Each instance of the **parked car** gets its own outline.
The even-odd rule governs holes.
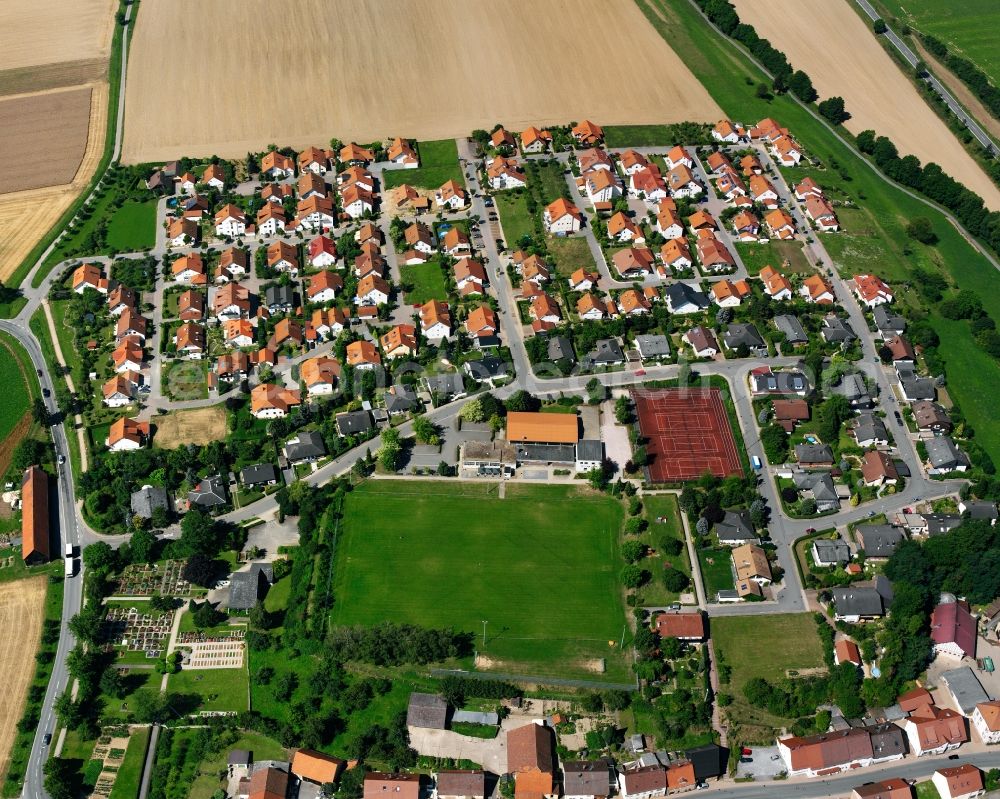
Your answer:
[[[751,755],[753,752],[752,748],[747,747],[743,747],[741,753],[741,754],[745,756],[747,755]]]
[[[750,757],[742,756],[744,757],[740,757],[740,762],[743,763],[752,763],[754,758]]]
[[[44,747],[49,745],[51,741],[52,735],[51,733],[46,733],[43,737],[43,743]]]
[[[43,387],[42,391],[43,395],[43,396],[47,398],[50,397],[51,393],[49,389]]]

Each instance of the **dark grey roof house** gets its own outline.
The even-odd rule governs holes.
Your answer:
[[[812,497],[816,503],[818,512],[825,512],[838,509],[840,505],[840,501],[832,477],[829,472],[793,472],[793,480],[798,491],[806,493]]]
[[[833,465],[833,453],[830,447],[825,444],[799,444],[794,447],[797,459],[800,465],[808,467],[821,467]]]
[[[695,771],[695,777],[700,783],[709,779],[721,776],[725,772],[728,759],[728,750],[714,743],[686,750],[685,755],[691,762]]]
[[[850,549],[846,542],[840,540],[818,539],[813,542],[812,555],[817,566],[843,565],[850,561],[851,557]]]
[[[220,475],[213,475],[202,479],[197,487],[188,492],[188,500],[191,505],[202,507],[215,507],[227,503],[227,497],[225,485]]]
[[[792,344],[799,344],[808,342],[808,336],[799,319],[795,316],[786,314],[775,316],[773,320],[777,329],[785,335],[785,342]]]
[[[264,464],[257,464],[243,468],[240,473],[240,482],[246,486],[271,485],[276,484],[278,475],[275,467],[271,464],[266,463]]]
[[[253,563],[248,571],[234,572],[230,577],[228,608],[234,610],[250,610],[260,601],[264,599],[273,577],[273,571],[270,563]]]
[[[671,351],[669,341],[665,335],[659,334],[641,334],[636,336],[635,343],[640,356],[644,360],[648,360],[669,357]]]
[[[895,335],[899,335],[906,331],[906,322],[904,318],[890,310],[887,305],[878,305],[873,312],[873,316],[876,328],[883,339]]]
[[[927,532],[928,536],[943,535],[955,529],[961,525],[962,521],[961,517],[955,514],[933,513],[922,515],[927,526]]]
[[[365,410],[357,410],[359,411],[344,412],[336,415],[336,422],[338,431],[341,436],[351,435],[366,432],[372,429],[372,423],[371,414]]]
[[[465,372],[478,382],[506,377],[509,373],[508,363],[501,358],[491,355],[487,355],[480,359],[467,361],[464,365]]]
[[[561,335],[549,337],[547,344],[547,356],[549,360],[556,361],[565,359],[572,363],[575,363],[575,355],[572,344],[569,338]]]
[[[441,374],[425,377],[425,383],[428,390],[432,395],[437,397],[439,401],[462,397],[466,394],[464,381],[461,374],[457,372],[450,372]]]
[[[867,558],[888,558],[905,538],[905,534],[901,528],[883,524],[876,525],[860,525],[854,530],[859,545],[864,551]]]
[[[439,695],[415,692],[410,695],[407,713],[407,726],[434,729],[446,729],[448,712],[448,705],[444,698]]]
[[[833,343],[837,343],[841,344],[853,342],[857,337],[853,329],[848,321],[832,315],[828,315],[823,318],[821,334],[826,342]]]
[[[844,396],[854,408],[870,408],[873,404],[867,384],[863,376],[857,373],[849,373],[842,376],[840,382],[830,388],[831,394]]]
[[[581,797],[585,799],[592,797],[599,799],[610,796],[612,792],[612,773],[607,761],[601,760],[594,761],[571,761],[563,763],[563,793],[565,797]]]
[[[926,441],[927,459],[930,466],[929,473],[934,474],[947,473],[953,471],[963,471],[969,467],[968,457],[961,451],[950,437],[946,436],[932,438]]]
[[[844,587],[838,587],[831,590],[837,619],[855,619],[880,617],[884,615],[883,604],[883,598],[875,588],[855,585]]]
[[[968,500],[959,504],[960,513],[967,514],[971,519],[988,521],[994,526],[1000,516],[996,503],[985,501]]]
[[[747,542],[756,542],[758,538],[750,519],[748,510],[732,511],[726,510],[722,521],[715,524],[714,529],[720,543],[728,545],[737,545]]]
[[[271,285],[265,291],[265,305],[271,313],[279,313],[291,311],[295,306],[295,294],[294,290],[291,286],[281,285]]]
[[[285,443],[284,449],[287,459],[294,463],[315,460],[325,455],[326,451],[325,443],[319,431],[300,431],[296,436]]]
[[[753,354],[767,353],[767,346],[753,324],[731,323],[723,335],[723,340],[727,349],[735,350],[742,346],[747,347]]]
[[[146,519],[151,519],[155,509],[159,507],[169,511],[169,499],[166,491],[162,487],[146,485],[131,494],[130,501],[132,513]]]
[[[668,310],[672,313],[682,314],[698,312],[709,307],[710,302],[706,294],[684,283],[674,283],[667,287],[665,294]]]
[[[621,364],[625,362],[624,354],[617,339],[601,339],[596,342],[593,350],[584,356],[581,364],[584,369]]]
[[[401,384],[396,384],[384,392],[383,399],[387,413],[391,415],[406,413],[417,409],[419,405],[418,399],[415,391],[409,386]]]

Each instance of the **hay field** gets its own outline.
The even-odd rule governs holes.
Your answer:
[[[589,118],[602,124],[717,120],[722,115],[717,105],[641,14],[633,0],[509,0],[500,6],[481,0],[401,0],[388,9],[380,0],[178,0],[144,4],[136,22],[126,86],[124,163],[213,154],[236,157],[274,142],[296,147],[325,143],[332,137],[368,141],[396,135],[422,139],[454,138],[501,121],[512,129]],[[207,30],[226,30],[226,47],[204,47]],[[609,55],[600,66],[587,60],[588,49]],[[178,113],[179,108],[212,109],[203,113]],[[268,32],[261,36],[260,19],[268,19]],[[199,74],[192,79],[191,64],[199,64]],[[234,59],[233,53],[258,54]]]
[[[760,34],[786,53],[792,65],[808,73],[820,97],[842,96],[852,117],[845,125],[854,134],[869,128],[892,139],[902,154],[914,154],[924,163],[935,161],[955,178],[980,195],[990,209],[1000,210],[1000,191],[971,157],[881,46],[870,29],[845,0],[804,0],[795,6],[795,13],[789,13],[786,0],[733,0],[742,21],[754,26]],[[822,46],[817,46],[816,31],[823,31]]]
[[[39,240],[50,230],[91,178],[100,160],[104,145],[108,102],[108,88],[106,82],[89,86],[91,97],[89,123],[85,150],[71,182],[63,185],[4,194],[0,194],[0,280],[5,280],[13,273]]]
[[[152,423],[155,427],[154,444],[161,448],[174,448],[183,444],[203,445],[225,438],[227,432],[225,408],[220,405],[213,407],[171,412],[162,416],[153,417]]]
[[[0,99],[0,151],[7,152],[33,151],[40,156],[36,159],[13,159],[8,168],[0,172],[0,193],[5,193],[70,183],[76,174],[87,145],[92,91],[90,87],[79,87]]]
[[[5,675],[0,690],[0,774],[6,773],[10,760],[10,750],[16,735],[16,727],[24,707],[28,689],[35,671],[34,657],[41,635],[47,577],[40,577],[0,583],[0,638],[9,644],[2,648],[0,659],[0,671]]]
[[[114,23],[115,0],[3,0],[3,24],[0,28],[0,69],[9,70],[60,63],[108,59]]]

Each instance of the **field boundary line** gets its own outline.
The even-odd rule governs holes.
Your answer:
[[[459,669],[430,669],[430,675],[434,677],[442,677],[455,676],[486,681],[498,681],[523,682],[544,684],[561,687],[590,688],[627,691],[634,692],[638,690],[637,685],[628,683],[617,683],[589,680],[547,677],[543,676],[505,673],[497,672],[477,672]]]

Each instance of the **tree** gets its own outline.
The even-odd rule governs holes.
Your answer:
[[[248,618],[250,625],[257,629],[265,630],[269,628],[270,618],[268,613],[264,606],[263,602],[258,601],[250,611]]]
[[[625,396],[620,396],[615,403],[614,410],[616,422],[621,425],[626,425],[630,423],[632,417],[630,399]]]
[[[382,444],[377,453],[378,462],[382,469],[388,472],[395,472],[399,467],[399,462],[401,454],[400,436],[398,430],[390,428],[383,431],[382,436]]]
[[[646,556],[647,548],[645,544],[635,540],[625,540],[621,546],[621,553],[623,558],[629,563],[635,563]]]
[[[818,109],[820,114],[834,125],[838,125],[850,119],[851,115],[845,110],[845,106],[843,98],[839,96],[835,96],[822,101],[818,104]]]
[[[49,420],[49,413],[43,400],[39,397],[34,397],[32,404],[32,417],[36,423],[43,425],[47,425]]]
[[[911,238],[926,245],[931,245],[936,243],[938,239],[933,229],[931,221],[926,217],[914,217],[908,224],[906,228],[907,235]]]
[[[609,478],[608,475],[608,470],[602,463],[602,466],[590,470],[586,475],[589,485],[595,490],[602,491],[607,487]]]
[[[817,95],[810,78],[807,74],[800,70],[796,70],[790,77],[788,82],[789,90],[804,102],[811,102],[816,99]]]
[[[703,537],[709,534],[710,524],[709,520],[706,517],[702,516],[698,518],[696,525],[696,531],[698,535]]]
[[[199,629],[205,629],[213,627],[221,623],[226,618],[226,614],[218,611],[210,602],[206,601],[201,603],[192,615],[195,626]]]
[[[627,588],[635,589],[643,584],[647,578],[647,573],[637,565],[633,564],[628,564],[620,571],[620,582]]]
[[[132,712],[138,722],[143,723],[150,723],[161,719],[167,707],[167,695],[163,694],[148,688],[142,688],[133,693],[129,703]]]
[[[138,530],[130,536],[129,545],[132,563],[152,563],[154,558],[154,551],[157,541],[156,536],[150,532],[145,530]]]
[[[770,89],[766,83],[760,82],[755,86],[755,95],[758,99],[767,100],[773,99]]]
[[[533,412],[539,410],[541,403],[537,397],[522,389],[515,392],[506,400],[504,404],[507,410],[513,412]]]
[[[587,383],[585,388],[587,394],[588,404],[596,405],[603,401],[607,398],[607,390],[603,383],[596,377],[592,377]]]
[[[77,792],[78,773],[72,761],[56,757],[51,757],[45,761],[43,768],[44,776],[44,788],[52,799],[75,799]]]
[[[115,668],[107,668],[101,676],[100,683],[100,689],[103,694],[120,699],[125,697],[127,693],[127,687],[119,671]]]
[[[872,25],[874,32],[878,35],[882,35],[886,33],[888,29],[887,25],[883,19],[879,18],[873,21]]]
[[[674,593],[679,593],[688,587],[690,581],[686,575],[678,569],[672,568],[664,569],[663,576],[663,582],[666,589]]]
[[[217,554],[219,545],[219,538],[214,520],[202,511],[195,509],[191,509],[184,516],[181,522],[181,535],[179,541],[182,552],[188,555],[199,554],[208,556]]]
[[[437,426],[429,419],[423,415],[419,415],[413,419],[414,434],[417,442],[422,444],[435,445],[439,445],[441,440]]]
[[[772,423],[761,429],[760,439],[767,458],[770,463],[775,464],[784,462],[788,454],[788,436],[784,429],[776,423]]]
[[[194,585],[207,588],[213,586],[215,582],[216,569],[214,560],[201,553],[195,553],[188,558],[181,572],[183,579]]]
[[[100,541],[86,547],[83,551],[82,555],[83,563],[87,569],[96,572],[104,573],[113,571],[117,568],[118,558],[117,554],[107,542]]]

